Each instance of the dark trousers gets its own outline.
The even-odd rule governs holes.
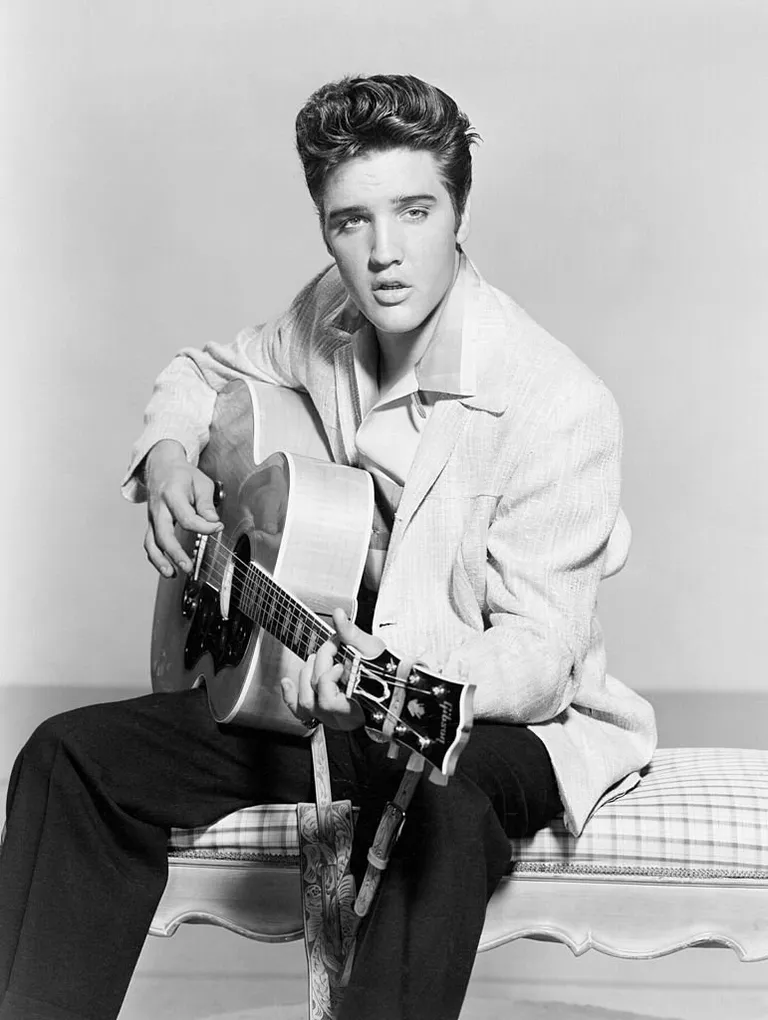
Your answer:
[[[199,827],[248,804],[306,801],[314,799],[309,741],[266,732],[218,726],[212,719],[203,689],[92,706],[55,716],[37,729],[17,758],[9,785],[6,839],[0,857],[0,1020],[108,1020],[117,1016],[167,877],[166,847],[170,826]],[[476,724],[456,774],[445,788],[422,779],[368,920],[361,931],[352,976],[342,1007],[342,1020],[450,1020],[459,1016],[484,920],[486,902],[510,863],[508,837],[534,833],[562,809],[549,757],[541,741],[525,727]],[[359,878],[383,803],[396,791],[404,762],[386,759],[386,749],[358,730],[353,735],[327,731],[334,797],[361,804],[352,866]]]

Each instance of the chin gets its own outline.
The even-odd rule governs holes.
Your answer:
[[[418,328],[427,316],[420,316],[411,310],[392,309],[383,314],[381,308],[377,307],[368,316],[374,327],[387,333],[396,334],[407,334]]]

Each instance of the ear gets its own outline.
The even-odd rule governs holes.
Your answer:
[[[458,245],[462,245],[468,237],[470,230],[470,217],[471,196],[468,196],[456,231],[456,241]]]
[[[331,257],[335,259],[335,257],[329,243],[325,227],[324,211],[322,206],[316,206],[320,231],[326,250]]]

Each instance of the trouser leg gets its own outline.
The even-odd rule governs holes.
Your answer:
[[[459,1016],[483,926],[487,901],[509,866],[509,837],[534,833],[562,810],[550,759],[541,741],[526,728],[478,724],[463,753],[457,773],[444,788],[422,779],[408,813],[404,828],[359,939],[352,976],[341,1007],[340,1020],[454,1020]],[[384,792],[391,797],[399,774],[386,760],[380,747],[370,749],[369,776],[388,775],[385,783],[371,778],[369,788],[360,790],[363,801],[356,842],[355,868],[359,873],[365,863],[359,856],[369,845]]]
[[[56,716],[40,726],[18,757],[9,786],[6,838],[0,862],[0,1020],[109,1020],[117,1015],[167,876],[166,846],[170,825],[189,827],[206,824],[249,803],[309,800],[314,795],[308,741],[270,733],[219,728],[212,720],[204,691],[198,690],[93,706]],[[334,766],[334,784],[343,797],[352,789],[344,769]],[[333,758],[343,760],[343,750]]]
[[[64,713],[40,727],[17,760],[9,790],[8,834],[0,862],[0,972],[1,1020],[108,1020],[117,1014],[166,878],[166,837],[170,825],[199,826],[248,803],[310,800],[313,794],[308,743],[267,733],[223,731],[212,722],[203,691],[154,696]],[[445,789],[422,781],[360,943],[342,1018],[447,1020],[459,1015],[484,918],[485,903],[509,864],[507,836],[536,831],[560,809],[549,759],[539,740],[523,728],[478,725],[463,754],[459,772]],[[383,801],[393,794],[400,774],[379,744],[328,732],[334,795],[363,801],[356,846],[358,860],[370,843]]]

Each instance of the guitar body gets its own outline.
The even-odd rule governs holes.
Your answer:
[[[218,511],[225,528],[220,536],[201,537],[178,529],[179,539],[196,566],[192,573],[158,581],[151,646],[152,687],[156,691],[180,690],[205,683],[214,719],[220,722],[298,733],[306,731],[283,704],[279,679],[297,676],[303,660],[240,609],[251,592],[252,582],[243,565],[254,563],[319,617],[328,621],[333,608],[340,607],[354,620],[357,594],[369,545],[373,507],[372,481],[366,472],[333,463],[317,414],[306,395],[274,385],[240,381],[230,384],[217,398],[209,441],[200,458],[199,468],[218,485]],[[286,636],[292,621],[285,619]]]

